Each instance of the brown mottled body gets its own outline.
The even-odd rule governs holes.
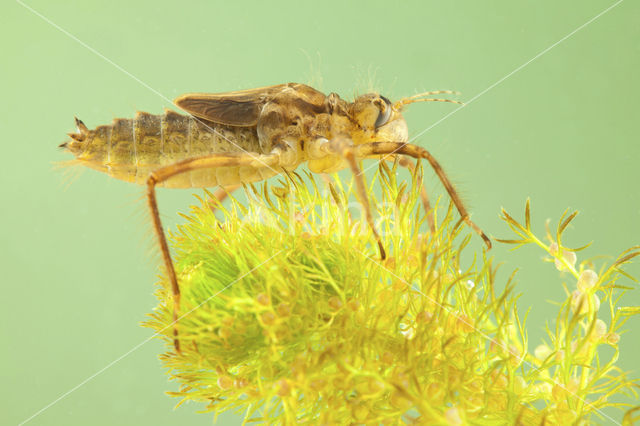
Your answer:
[[[77,162],[121,180],[144,184],[153,171],[186,159],[221,153],[242,153],[246,151],[260,153],[261,150],[256,129],[251,127],[234,127],[213,123],[167,110],[164,115],[154,115],[139,111],[133,119],[115,119],[112,124],[99,126],[93,130],[83,131],[79,124],[79,133],[71,135],[72,140],[65,145],[76,157]],[[267,168],[261,169],[244,169],[236,168],[227,168],[196,170],[176,176],[159,185],[172,188],[206,187],[224,186],[257,181],[273,176],[277,172]]]
[[[175,104],[193,116],[187,116],[167,110],[163,116],[139,112],[134,119],[117,119],[111,124],[90,130],[76,118],[78,132],[69,134],[72,140],[61,145],[76,156],[76,162],[106,173],[116,178],[146,185],[149,208],[174,297],[174,325],[179,321],[180,290],[158,209],[155,186],[179,188],[223,186],[227,187],[262,180],[286,170],[293,170],[305,161],[312,172],[325,173],[349,167],[354,175],[357,194],[364,208],[364,215],[377,241],[381,259],[386,257],[382,240],[374,225],[365,184],[358,160],[403,155],[428,161],[446,189],[464,221],[478,233],[490,248],[490,240],[472,221],[458,194],[435,158],[425,149],[408,143],[408,129],[401,112],[404,106],[416,102],[440,101],[457,102],[424,97],[448,91],[427,92],[392,103],[386,98],[376,93],[361,95],[352,102],[346,102],[334,93],[327,95],[303,84],[288,83],[279,85],[220,94],[200,93],[187,94],[176,99]],[[177,325],[174,329],[174,344],[177,352],[181,351]],[[430,206],[425,195],[423,202],[426,209]]]

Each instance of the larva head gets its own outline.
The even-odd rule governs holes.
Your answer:
[[[358,137],[353,139],[357,143],[378,142],[408,142],[408,130],[406,122],[398,108],[385,97],[375,93],[371,93],[357,97],[354,102],[349,105],[349,115],[352,121],[359,126]]]
[[[392,104],[386,97],[373,93],[360,96],[349,106],[349,113],[351,120],[359,125],[358,137],[353,139],[356,143],[377,142],[408,142],[408,131],[406,122],[401,113],[405,106],[417,102],[446,102],[458,104],[463,103],[455,100],[425,97],[438,94],[458,94],[457,92],[444,90],[425,92],[404,98]]]

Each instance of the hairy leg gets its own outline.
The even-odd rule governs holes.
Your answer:
[[[264,167],[274,167],[278,164],[279,154],[263,155],[240,154],[236,155],[230,154],[214,154],[209,156],[186,160],[158,169],[151,173],[147,180],[147,199],[152,218],[154,230],[156,234],[169,280],[174,301],[173,312],[173,326],[174,346],[177,353],[180,353],[180,343],[177,325],[180,302],[180,291],[174,267],[166,238],[160,218],[156,194],[156,185],[165,181],[174,176],[194,170],[209,168],[251,166],[259,168]]]
[[[375,142],[358,145],[354,147],[355,153],[357,157],[364,157],[380,155],[405,155],[417,159],[426,159],[434,170],[448,193],[461,216],[461,220],[465,222],[482,238],[489,249],[492,247],[491,241],[482,230],[470,219],[469,214],[461,200],[457,192],[440,165],[437,161],[426,149],[412,144],[395,142]]]

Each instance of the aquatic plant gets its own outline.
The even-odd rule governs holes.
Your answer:
[[[622,327],[629,317],[640,313],[638,307],[619,307],[628,288],[619,282],[631,278],[620,268],[640,254],[638,247],[623,252],[614,262],[595,271],[590,262],[575,263],[578,250],[564,247],[561,236],[576,214],[563,215],[555,233],[547,233],[548,244],[532,233],[528,201],[523,225],[503,210],[502,217],[518,237],[502,243],[538,245],[573,283],[547,331],[546,342],[530,343],[526,322],[518,308],[514,275],[498,278],[497,269],[485,252],[469,253],[471,235],[450,208],[435,208],[435,230],[431,233],[419,197],[420,168],[408,183],[396,181],[396,167],[381,166],[375,188],[381,188],[381,195],[374,202],[378,225],[390,257],[381,262],[375,243],[347,188],[336,179],[321,190],[310,175],[306,182],[293,173],[275,185],[245,188],[252,199],[245,205],[233,199],[227,209],[207,195],[185,217],[187,222],[171,235],[182,296],[179,324],[182,352],[174,352],[172,340],[172,298],[167,281],[161,281],[157,294],[160,303],[146,323],[166,341],[168,352],[161,356],[171,378],[179,383],[179,390],[169,393],[182,400],[205,402],[204,410],[217,414],[228,411],[243,413],[246,421],[268,423],[379,424],[383,423],[456,424],[571,424],[595,421],[605,407],[624,406],[616,397],[624,393],[637,399],[636,382],[616,366]],[[630,408],[623,421],[631,423],[639,408]]]

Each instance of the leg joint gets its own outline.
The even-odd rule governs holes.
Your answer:
[[[152,172],[147,179],[147,186],[152,187],[154,187],[158,182],[158,180],[154,173]]]

